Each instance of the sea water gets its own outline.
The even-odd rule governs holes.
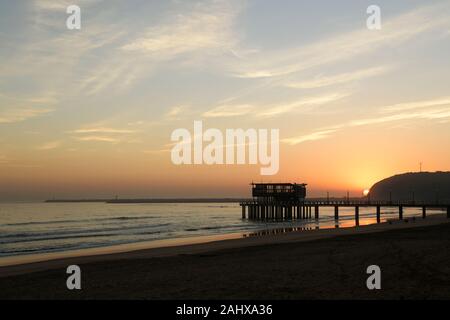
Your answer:
[[[81,203],[0,203],[0,257],[68,251],[89,248],[105,247],[123,244],[167,239],[184,238],[235,233],[240,233],[244,236],[265,234],[281,230],[283,232],[300,232],[311,229],[354,226],[354,208],[340,208],[340,217],[338,225],[334,220],[334,208],[320,208],[320,218],[318,222],[313,219],[278,222],[250,221],[241,219],[241,209],[237,203],[193,203],[133,204]],[[360,225],[376,223],[374,208],[360,208]],[[383,208],[382,220],[398,218],[398,212],[393,208]],[[404,217],[420,216],[422,211],[415,209],[405,209]]]

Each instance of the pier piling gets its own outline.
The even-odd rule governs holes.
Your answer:
[[[431,208],[446,210],[446,215],[450,220],[450,205],[419,203],[401,203],[391,204],[382,202],[374,203],[361,202],[355,201],[351,203],[343,202],[334,202],[334,203],[318,201],[285,202],[281,203],[260,203],[248,200],[240,203],[242,215],[242,219],[259,220],[283,220],[306,219],[312,219],[319,220],[320,207],[334,207],[334,217],[337,222],[339,219],[339,207],[354,207],[355,211],[355,221],[358,226],[360,217],[360,207],[375,207],[376,211],[376,219],[377,223],[381,223],[381,207],[398,207],[399,220],[404,219],[404,208],[415,208],[422,209],[422,217],[424,220],[427,216],[427,210]],[[312,213],[314,210],[314,218]]]

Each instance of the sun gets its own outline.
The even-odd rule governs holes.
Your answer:
[[[365,189],[363,192],[364,197],[365,196],[368,196],[370,192],[370,190],[369,189]]]

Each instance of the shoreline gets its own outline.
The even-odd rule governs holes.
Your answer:
[[[313,226],[314,222],[309,222],[302,226],[283,226],[268,228],[264,228],[226,233],[210,234],[159,239],[102,246],[81,248],[63,251],[34,253],[30,254],[15,255],[0,257],[0,268],[10,266],[28,264],[68,258],[114,254],[123,253],[141,250],[154,249],[169,247],[190,245],[246,238],[256,236],[285,233],[323,230],[327,230],[337,228],[335,223],[324,222],[320,227],[317,223]],[[354,227],[354,221],[343,218],[339,222],[339,228],[350,228]],[[374,217],[360,220],[360,226],[376,224]],[[383,219],[382,223],[386,222],[390,219]]]
[[[230,249],[253,247],[277,244],[302,242],[306,242],[348,235],[355,235],[375,233],[391,230],[396,230],[444,224],[450,222],[444,214],[429,215],[426,219],[418,218],[406,218],[402,220],[394,220],[377,224],[371,224],[359,226],[332,228],[323,228],[315,230],[307,230],[284,232],[277,232],[278,229],[267,230],[251,233],[235,233],[185,238],[158,240],[146,242],[123,244],[109,247],[93,248],[43,254],[5,257],[0,259],[0,278],[61,268],[73,264],[84,264],[113,261],[167,257],[182,255],[200,254]]]

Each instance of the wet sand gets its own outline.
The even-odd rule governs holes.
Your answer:
[[[126,252],[75,257],[0,268],[0,299],[379,299],[450,299],[450,222],[442,216],[430,217],[425,220],[418,219],[351,228],[296,232],[274,235],[268,235],[162,248],[155,248]],[[66,289],[66,266],[76,264],[82,268],[82,291],[70,291]],[[370,291],[366,288],[366,267],[372,264],[380,265],[382,272],[382,290]]]

